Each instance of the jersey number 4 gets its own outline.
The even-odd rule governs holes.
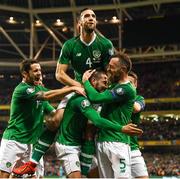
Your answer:
[[[91,68],[93,63],[92,64],[91,58],[88,58],[86,61],[86,65],[90,66],[88,67]]]

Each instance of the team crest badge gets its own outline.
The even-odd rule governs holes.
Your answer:
[[[84,108],[90,106],[90,102],[89,101],[85,99],[86,100],[84,100],[81,102],[81,106]]]
[[[9,169],[12,165],[12,163],[8,162],[6,164],[7,169],[8,167]]]
[[[101,56],[101,51],[97,50],[93,50],[93,57],[97,59],[98,58]]]
[[[35,92],[35,88],[29,87],[31,88],[27,88],[26,92],[28,93],[26,94],[30,94],[34,92]]]

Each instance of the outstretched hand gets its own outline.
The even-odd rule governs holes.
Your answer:
[[[84,73],[82,79],[83,84],[85,81],[89,80],[89,79],[91,76],[95,71],[95,69],[93,70],[88,70],[85,72]]]
[[[83,87],[74,86],[74,92],[76,92],[78,94],[82,95],[86,97],[86,95],[85,91]]]
[[[142,135],[143,131],[140,129],[136,127],[138,126],[132,123],[131,123],[129,124],[128,124],[122,127],[122,132],[126,134],[134,136],[135,134],[135,136],[139,136]]]

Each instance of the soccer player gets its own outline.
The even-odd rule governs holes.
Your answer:
[[[105,68],[109,61],[109,58],[114,52],[113,46],[110,40],[95,32],[97,22],[96,15],[92,9],[86,8],[81,11],[80,14],[79,20],[80,34],[77,36],[65,42],[62,48],[57,65],[56,72],[56,79],[62,83],[66,85],[73,86],[71,85],[82,86],[82,81],[81,83],[83,73],[87,70],[97,68],[99,67],[103,69]],[[62,118],[63,114],[67,101],[71,96],[71,95],[64,100],[60,103],[57,109],[57,118]],[[86,154],[93,156],[94,152],[88,149],[93,147],[94,141],[89,139],[84,145],[83,149]],[[67,71],[71,64],[76,79],[72,79],[67,73]],[[91,130],[89,133],[89,129],[93,129],[93,126],[89,124],[87,128],[87,131],[89,138],[93,138],[93,133],[90,137]],[[83,170],[84,175],[86,175],[89,167],[84,167]],[[83,159],[84,157],[81,158],[85,161],[87,161]],[[85,151],[89,151],[88,153]]]
[[[87,70],[90,69],[99,68],[97,67],[105,68],[109,61],[109,57],[113,54],[113,46],[111,42],[111,41],[99,34],[95,33],[96,23],[97,23],[96,16],[93,10],[88,8],[81,11],[79,20],[80,30],[80,35],[69,40],[65,42],[65,43],[62,48],[57,65],[56,74],[56,79],[62,83],[66,85],[73,86],[71,85],[77,86],[81,86],[81,82],[83,73]],[[75,80],[73,79],[66,73],[69,67],[71,63],[75,76]]]
[[[81,11],[79,19],[80,34],[78,36],[74,37],[73,38],[66,41],[62,48],[57,65],[56,72],[56,79],[62,83],[66,85],[72,86],[73,85],[77,86],[81,86],[81,82],[83,73],[87,70],[90,69],[99,68],[97,67],[105,68],[108,63],[109,58],[113,53],[113,46],[110,40],[95,32],[97,22],[96,17],[96,16],[93,10],[89,8],[86,8]],[[67,73],[67,71],[70,66],[71,65],[73,70],[74,70],[75,79],[72,79]],[[65,99],[65,104],[60,103],[59,109],[60,109],[64,108],[66,104],[66,100]],[[64,110],[58,110],[59,115],[62,117],[63,113]],[[69,99],[68,97],[67,100]]]
[[[16,161],[20,162],[27,161],[31,153],[32,144],[35,144],[42,131],[43,122],[43,118],[45,114],[54,115],[55,110],[48,102],[42,100],[56,99],[62,98],[70,92],[77,91],[81,92],[82,89],[78,87],[71,87],[62,89],[47,91],[47,89],[39,85],[34,85],[40,79],[41,75],[42,77],[40,64],[34,60],[25,60],[20,63],[20,70],[22,77],[22,81],[14,90],[11,102],[10,119],[8,125],[3,134],[0,150],[0,178],[8,178],[11,172],[13,167],[16,163]]]
[[[111,57],[109,64],[107,68],[107,73],[111,82],[111,87],[103,92],[101,93],[94,89],[88,80],[92,73],[89,71],[86,72],[83,77],[84,86],[88,97],[90,101],[99,103],[102,102],[104,103],[103,108],[102,106],[101,116],[106,118],[110,121],[114,122],[120,125],[127,125],[131,119],[131,115],[133,111],[133,106],[136,94],[136,90],[129,81],[128,77],[128,73],[131,69],[132,64],[130,58],[125,54],[118,54]],[[107,178],[131,178],[130,157],[130,137],[126,134],[108,130],[99,129],[97,141],[97,151],[100,177]]]
[[[135,130],[139,135],[142,131],[135,128],[130,124],[126,126],[122,126],[116,123],[113,123],[104,118],[100,117],[99,113],[93,108],[89,100],[83,96],[76,95],[69,99],[64,114],[63,119],[60,126],[59,133],[55,147],[58,159],[63,160],[63,167],[68,178],[81,178],[81,171],[79,157],[81,151],[81,147],[83,140],[83,133],[85,130],[87,124],[87,120],[91,121],[99,128],[106,130],[113,130],[119,132],[119,131],[124,132],[131,132],[134,134]],[[100,92],[104,91],[107,87],[107,77],[105,73],[101,71],[97,71],[92,74],[90,81],[92,85],[96,90]]]
[[[143,157],[139,149],[138,139],[137,136],[131,136],[131,140],[130,144],[131,148],[131,173],[133,178],[142,178],[146,179],[148,178],[148,174],[146,165]],[[137,95],[135,99],[134,108],[133,115],[132,113],[131,119],[134,124],[138,125],[140,122],[140,114],[142,110],[143,112],[145,105],[144,99],[142,96],[138,95]],[[131,71],[128,75],[128,77],[130,81],[135,88],[137,88],[138,77],[137,76],[134,72]]]
[[[113,53],[113,46],[110,40],[104,37],[99,34],[95,33],[96,25],[97,21],[96,20],[96,15],[92,9],[87,8],[81,11],[79,19],[80,31],[80,35],[69,40],[65,42],[62,48],[57,65],[56,72],[56,79],[62,83],[66,85],[72,86],[73,85],[77,86],[81,86],[81,81],[83,73],[88,69],[96,68],[99,67],[104,68],[108,64],[109,58]],[[59,122],[62,118],[65,106],[68,100],[72,95],[68,95],[65,100],[61,102],[57,109],[56,114],[53,119],[57,125],[54,126],[54,131],[58,126]],[[33,158],[39,161],[40,155],[44,154],[46,151],[45,145],[40,144],[41,152],[36,151],[37,155]],[[75,75],[75,79],[73,79],[66,73],[71,64]],[[92,148],[93,142],[94,141],[90,141],[84,148],[89,151],[88,147]],[[42,139],[44,143],[49,144],[53,141],[52,137],[51,140]],[[92,153],[88,153],[89,155]]]
[[[135,125],[129,124],[126,126],[122,126],[118,124],[111,122],[104,118],[100,117],[99,113],[94,110],[88,99],[83,96],[76,95],[71,98],[68,102],[59,130],[59,134],[57,139],[56,148],[57,158],[63,161],[63,166],[65,170],[67,176],[71,178],[73,177],[80,178],[81,176],[81,171],[79,159],[80,147],[83,141],[83,134],[85,130],[87,123],[87,119],[90,119],[96,126],[111,130],[121,131],[125,133],[136,134],[141,134],[142,131],[136,128],[135,129]],[[101,71],[96,71],[92,76],[90,80],[92,84],[98,91],[102,91],[107,88],[107,77],[105,73]],[[13,171],[17,174],[21,173],[23,167],[18,168]],[[28,164],[29,170],[34,171],[34,167]]]

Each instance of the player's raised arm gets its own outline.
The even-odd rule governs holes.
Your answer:
[[[84,83],[84,87],[88,97],[90,100],[91,101],[96,103],[105,102],[103,103],[108,102],[113,102],[114,98],[113,100],[113,96],[110,91],[109,89],[108,91],[108,89],[101,93],[96,90],[91,84],[89,81],[87,81]]]
[[[68,68],[69,68],[69,65],[67,64],[63,64],[57,63],[56,72],[56,79],[60,82],[66,85],[73,86],[81,86],[81,84],[75,80],[73,79],[66,73]]]
[[[41,91],[37,93],[36,94],[36,99],[41,100],[58,100],[63,98],[68,94],[72,92],[75,92],[82,95],[85,95],[84,90],[84,88],[75,86],[70,86],[72,87],[67,87],[60,89],[51,90],[46,92],[42,91]]]

